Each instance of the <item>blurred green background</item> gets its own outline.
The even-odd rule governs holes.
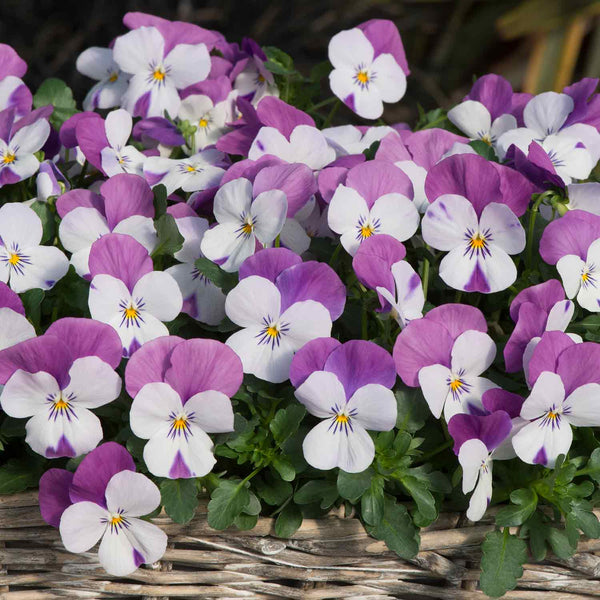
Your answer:
[[[492,71],[508,77],[516,90],[534,92],[558,90],[582,76],[600,76],[600,1],[594,0],[359,0],[263,0],[156,0],[112,2],[105,0],[4,0],[0,4],[0,41],[12,45],[30,65],[26,80],[33,88],[50,75],[64,78],[73,88],[79,101],[92,83],[74,70],[76,55],[91,45],[107,45],[112,38],[125,32],[120,19],[126,11],[139,10],[172,19],[186,20],[224,33],[231,42],[248,35],[263,45],[277,46],[293,56],[299,69],[307,74],[312,66],[326,59],[328,41],[333,34],[371,18],[393,19],[401,32],[412,72],[406,97],[401,103],[388,109],[385,116],[388,121],[415,121],[418,103],[425,108],[447,107],[460,100],[470,87],[474,77]]]

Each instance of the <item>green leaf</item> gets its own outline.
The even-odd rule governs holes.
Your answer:
[[[510,495],[510,499],[513,505],[504,507],[496,514],[496,524],[503,527],[520,526],[532,515],[536,508],[538,497],[534,490],[524,488],[513,491]]]
[[[381,142],[379,140],[374,142],[370,145],[368,149],[364,150],[363,152],[364,156],[365,154],[366,160],[374,160],[376,154]]]
[[[384,481],[382,477],[377,476],[372,479],[370,487],[362,496],[361,501],[361,515],[363,519],[368,525],[375,526],[381,521],[384,513]]]
[[[27,291],[21,294],[20,296],[24,306],[25,312],[27,317],[37,329],[40,325],[41,313],[41,304],[45,296],[45,292],[43,290],[35,288]]]
[[[292,57],[278,48],[271,46],[262,47],[267,59],[264,67],[274,73],[285,75],[294,72],[294,63]]]
[[[586,470],[591,478],[598,483],[600,483],[600,448],[596,448],[591,454],[586,466]]]
[[[155,214],[155,218],[159,218],[166,213],[167,205],[167,193],[166,188],[162,183],[153,188],[154,202]]]
[[[412,476],[405,476],[401,478],[401,482],[415,502],[418,510],[422,517],[430,523],[437,518],[438,512],[435,504],[435,500],[424,481]]]
[[[414,558],[418,552],[420,541],[419,533],[406,509],[403,505],[396,503],[395,499],[386,495],[384,502],[384,509],[382,518],[376,526],[367,526],[368,532],[377,539],[385,541],[388,548],[398,554],[401,558],[410,559]]]
[[[567,520],[572,520],[574,525],[581,530],[588,538],[595,539],[600,538],[600,523],[594,513],[591,503],[585,500],[574,500],[571,505],[571,512],[567,515]]]
[[[480,582],[482,591],[490,597],[501,597],[508,591],[515,588],[518,580],[523,574],[522,566],[527,560],[527,547],[524,541],[509,533],[507,528],[503,532],[497,531],[488,533],[482,545],[481,575]]]
[[[184,239],[177,227],[175,220],[171,214],[164,214],[154,221],[154,226],[157,234],[158,240],[157,244],[151,255],[153,257],[164,255],[172,255],[180,250],[183,245]]]
[[[312,81],[318,83],[322,80],[328,77],[329,74],[332,70],[332,64],[328,61],[323,61],[312,67],[309,76]]]
[[[284,481],[288,482],[293,481],[296,475],[296,471],[293,465],[288,457],[284,455],[280,455],[275,457],[272,462],[271,465],[279,474]]]
[[[42,461],[30,456],[28,459],[12,459],[7,462],[0,469],[0,495],[17,493],[37,486],[42,472]]]
[[[337,490],[342,498],[355,502],[370,488],[374,473],[373,469],[371,467],[359,473],[348,473],[340,469],[338,474],[337,483]]]
[[[319,502],[321,508],[325,509],[332,505],[338,497],[337,485],[333,481],[317,480],[313,480],[308,482],[298,489],[294,495],[294,501],[298,504],[307,504]]]
[[[232,525],[237,516],[243,512],[250,500],[249,489],[240,481],[222,480],[219,485],[211,494],[211,499],[208,504],[208,524],[215,529],[222,530]]]
[[[261,508],[261,504],[258,498],[255,493],[249,490],[249,499],[247,504],[243,511],[245,514],[252,515],[256,515],[260,514]]]
[[[532,516],[528,519],[521,529],[521,535],[528,535],[529,539],[529,545],[532,556],[536,562],[540,562],[545,559],[547,552],[547,543],[550,529],[545,521],[543,516],[538,512],[534,512]]]
[[[50,122],[56,129],[60,129],[63,123],[77,112],[76,108],[76,104],[71,90],[64,81],[56,78],[49,78],[43,82],[36,93],[33,97],[33,105],[36,109],[44,106],[51,105],[55,108],[50,118]]]
[[[178,523],[188,523],[193,517],[198,505],[198,491],[197,484],[195,479],[166,479],[160,484],[161,498],[162,503],[166,512],[172,520]]]
[[[238,275],[224,271],[217,265],[205,257],[201,257],[195,261],[195,265],[198,271],[218,287],[226,294],[238,284]]]
[[[572,544],[565,530],[560,530],[554,527],[549,528],[547,538],[553,551],[559,558],[564,559],[570,558],[574,553],[576,549]]]
[[[274,506],[278,506],[282,504],[290,497],[293,491],[292,485],[276,476],[267,472],[262,478],[257,477],[253,480],[254,486],[258,494],[266,503]]]
[[[233,524],[240,530],[244,531],[253,529],[256,525],[258,521],[259,516],[258,515],[242,513],[235,518]]]
[[[290,538],[298,529],[301,525],[303,520],[302,512],[298,506],[292,502],[291,502],[285,506],[279,514],[275,522],[275,533],[277,537],[284,538]]]
[[[476,153],[490,161],[497,162],[497,157],[495,152],[491,145],[481,140],[474,140],[468,143],[475,151]]]
[[[306,413],[304,406],[299,404],[292,404],[286,408],[279,409],[275,414],[269,425],[269,427],[277,443],[280,447],[284,442],[296,432],[300,424]]]
[[[397,401],[397,418],[396,427],[401,430],[407,431],[412,434],[422,428],[430,415],[430,411],[426,402],[419,388],[411,388],[403,387],[395,392],[395,396]]]
[[[23,418],[19,419],[6,416],[0,427],[0,435],[5,438],[20,437],[25,437],[26,433],[25,425],[27,421]]]
[[[30,206],[38,216],[42,223],[43,231],[41,243],[46,244],[52,240],[53,240],[56,234],[56,224],[54,215],[48,203],[35,200]]]

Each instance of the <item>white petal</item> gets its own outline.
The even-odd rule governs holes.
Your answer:
[[[105,217],[102,216],[99,211],[93,208],[83,207],[78,207],[67,213],[61,221],[59,227],[59,237],[65,249],[72,253],[79,251],[85,248],[90,248],[93,243],[102,236],[110,232]]]
[[[185,404],[185,410],[188,414],[194,413],[193,423],[205,432],[210,433],[222,433],[234,431],[234,416],[231,401],[224,393],[213,390],[208,390],[196,394],[187,400]]]
[[[492,464],[490,461],[487,472],[482,470],[479,480],[471,498],[466,515],[469,520],[474,521],[479,521],[484,515],[491,500],[492,494],[492,474],[491,472]]]
[[[562,407],[565,396],[565,390],[560,376],[552,372],[544,371],[539,376],[529,396],[523,403],[520,415],[523,419],[531,420],[536,419],[547,413],[550,410]]]
[[[255,230],[256,238],[263,244],[270,244],[280,233],[286,218],[287,208],[287,201],[286,194],[280,190],[269,190],[258,195],[252,204],[251,209],[251,215],[256,219]]]
[[[562,126],[573,109],[574,105],[573,99],[567,94],[552,92],[545,92],[533,97],[526,105],[523,114],[523,118],[525,123],[528,128],[532,129],[542,138],[559,131]]]
[[[236,272],[245,259],[254,254],[256,247],[256,243],[254,234],[245,234],[241,232],[242,222],[236,223],[230,222],[218,225],[206,231],[201,244],[201,250],[205,257],[219,264],[222,269],[228,272]]]
[[[436,249],[449,251],[464,243],[465,237],[465,232],[469,229],[476,231],[478,227],[478,218],[473,206],[466,198],[456,195],[443,195],[435,200],[427,209],[422,221],[422,231],[424,241]]]
[[[527,155],[529,146],[531,142],[537,139],[539,140],[538,135],[534,130],[523,127],[519,127],[519,128],[511,130],[501,135],[497,142],[496,147],[497,153],[500,160],[503,160],[511,145],[514,145]]]
[[[183,301],[181,293],[177,284],[173,278],[165,272],[153,271],[142,276],[135,285],[131,295],[137,302],[137,298],[141,298],[144,303],[144,311],[148,311],[152,315],[159,320],[164,322],[173,321],[181,311]]]
[[[358,389],[348,401],[347,406],[348,412],[356,408],[357,414],[351,421],[358,423],[367,430],[386,431],[393,429],[396,423],[397,415],[397,403],[393,392],[389,389],[379,384],[368,384]]]
[[[256,136],[251,146],[247,157],[252,160],[258,160],[261,156],[268,155],[276,156],[287,162],[293,162],[290,144],[283,134],[276,129],[271,127],[262,127]]]
[[[175,219],[179,231],[185,240],[181,249],[173,255],[177,260],[186,263],[193,262],[201,256],[201,242],[204,235],[208,228],[208,220],[198,217],[184,217]]]
[[[159,64],[162,62],[164,53],[164,39],[157,29],[153,27],[140,27],[116,39],[113,48],[113,58],[123,71],[133,74],[140,73],[145,73],[150,70],[150,64]]]
[[[211,63],[208,51],[205,44],[201,43],[196,45],[186,44],[179,44],[173,48],[165,58],[165,66],[171,67],[167,76],[172,82],[177,89],[182,89],[194,84],[205,79],[208,75],[211,67]]]
[[[596,427],[600,425],[600,385],[596,383],[588,383],[577,388],[565,399],[563,407],[565,416],[569,423],[576,426],[587,427]]]
[[[393,264],[391,269],[394,279],[396,287],[397,303],[402,312],[403,317],[410,319],[419,318],[422,314],[424,303],[424,293],[420,278],[409,263],[403,260]]]
[[[384,195],[377,199],[371,209],[371,218],[374,222],[379,219],[380,224],[380,228],[379,232],[390,235],[401,241],[405,241],[414,235],[418,228],[420,220],[419,213],[415,204],[403,195],[394,193]]]
[[[0,208],[0,238],[5,246],[10,250],[14,245],[18,245],[20,249],[34,247],[40,244],[43,231],[41,221],[37,214],[30,208],[20,203],[8,203]]]
[[[490,138],[493,143],[498,141],[499,137],[508,131],[513,130],[517,128],[517,122],[516,118],[512,115],[508,114],[503,114],[498,117],[493,121],[492,126],[490,132]]]
[[[105,125],[106,136],[111,147],[118,150],[126,145],[132,130],[132,117],[125,109],[118,109],[109,113],[106,118]]]
[[[563,300],[554,304],[549,313],[545,330],[548,331],[565,331],[573,316],[575,307],[573,302],[569,300]]]
[[[481,400],[484,393],[490,389],[499,387],[488,379],[481,377],[471,377],[465,376],[461,379],[464,381],[464,386],[456,396],[450,393],[444,406],[444,416],[447,423],[455,414],[481,414],[484,410]]]
[[[494,342],[490,336],[485,333],[474,330],[468,330],[458,336],[454,343],[451,354],[451,359],[452,371],[455,373],[462,372],[469,376],[478,376],[486,370],[492,363],[496,354],[496,347]]]
[[[311,239],[297,219],[297,213],[295,218],[290,218],[286,219],[281,230],[280,237],[281,245],[291,250],[297,254],[302,255],[309,249],[310,245]]]
[[[579,256],[573,255],[567,255],[560,258],[557,263],[556,267],[561,277],[567,298],[572,298],[576,296],[580,288],[582,281],[581,276],[585,268],[586,264]]]
[[[139,215],[133,215],[117,223],[113,230],[113,233],[120,233],[129,235],[138,241],[147,249],[149,253],[153,251],[157,244],[158,240],[153,219]]]
[[[307,125],[298,125],[293,130],[290,136],[290,142],[288,158],[284,159],[288,162],[297,162],[305,164],[314,170],[320,170],[336,159],[336,154],[335,149],[331,148],[322,132],[315,127]]]
[[[161,382],[153,382],[143,386],[134,399],[130,411],[130,425],[133,432],[138,438],[149,439],[169,423],[169,415],[173,413],[177,415],[182,412],[183,407],[181,399],[175,390],[165,383]]]
[[[378,91],[383,102],[394,103],[399,101],[405,94],[407,85],[406,76],[402,69],[391,54],[385,53],[378,56],[373,62],[371,66],[371,70],[375,75],[372,84]]]
[[[92,79],[99,80],[105,79],[113,70],[118,68],[112,57],[112,52],[111,48],[91,47],[83,51],[78,57],[76,61],[76,69],[84,75]]]
[[[450,121],[471,139],[482,139],[490,134],[491,124],[491,117],[489,111],[480,101],[468,100],[461,103],[449,110],[447,116]]]
[[[501,248],[508,254],[518,254],[524,250],[526,242],[525,232],[518,218],[507,205],[496,203],[490,203],[483,210],[480,218],[479,229],[485,235],[485,231],[490,230],[493,244]]]
[[[45,290],[52,288],[56,282],[66,275],[69,267],[69,262],[63,252],[56,247],[52,246],[37,246],[37,247],[25,249],[25,252],[29,258],[30,264],[25,265],[22,270],[22,273],[14,269],[12,271],[10,281],[11,288],[17,293],[21,293],[31,289],[39,288]]]
[[[226,314],[233,322],[242,327],[261,326],[265,318],[278,319],[280,315],[281,298],[279,290],[272,282],[262,277],[251,276],[241,280],[239,284],[227,295],[225,306]]]
[[[39,119],[32,124],[21,127],[13,137],[10,142],[10,147],[18,150],[17,154],[20,156],[34,153],[41,149],[50,134],[50,126],[47,120],[43,119]]]
[[[247,179],[243,178],[239,178],[226,183],[222,186],[215,195],[214,204],[214,213],[216,220],[220,223],[226,223],[230,222],[238,224],[242,221],[241,215],[249,215],[252,198],[252,183]]]
[[[360,231],[360,227],[359,222],[368,220],[369,209],[365,200],[354,189],[340,184],[330,201],[328,215],[328,225],[333,231],[342,235],[342,243],[344,247],[350,254],[354,255],[358,249],[360,242],[357,237]]]
[[[91,283],[88,301],[90,312],[92,318],[103,322],[108,323],[116,317],[120,317],[120,309],[119,305],[122,300],[128,302],[132,299],[130,293],[122,281],[112,276],[104,274],[99,274],[94,277]]]
[[[564,419],[554,426],[545,425],[543,419],[537,419],[524,427],[513,437],[513,446],[518,457],[528,464],[542,464],[552,469],[559,454],[567,454],[572,442],[572,430],[570,424]]]
[[[425,191],[425,182],[427,174],[427,170],[414,162],[406,160],[407,161],[399,161],[394,164],[409,177],[413,186],[413,201],[419,212],[420,213],[425,213],[429,204]]]
[[[332,415],[332,406],[337,405],[341,407],[346,405],[346,396],[343,386],[335,374],[324,371],[315,371],[296,389],[295,396],[306,408],[310,414],[320,418],[326,418]]]
[[[320,303],[312,300],[305,300],[293,304],[281,315],[280,319],[281,323],[287,324],[288,330],[284,337],[290,341],[295,351],[301,348],[304,344],[313,339],[321,337],[329,337],[331,333],[332,322],[330,314],[328,309]]]
[[[334,68],[347,67],[356,67],[362,63],[369,67],[373,61],[374,53],[373,46],[363,32],[357,28],[342,31],[333,36],[330,41],[328,47],[328,57]]]
[[[108,510],[113,513],[122,512],[125,516],[138,517],[146,515],[155,510],[160,505],[161,499],[159,488],[147,477],[141,473],[125,470],[113,475],[107,485],[105,495]]]
[[[63,392],[68,398],[72,393],[75,397],[74,401],[77,405],[90,409],[102,406],[114,400],[119,396],[121,389],[121,379],[111,366],[96,356],[86,356],[75,360],[69,371],[70,383]]]
[[[96,544],[103,534],[107,526],[105,520],[108,515],[107,511],[96,503],[87,501],[82,501],[68,506],[61,516],[60,525],[60,533],[63,544],[68,551],[76,553],[85,552],[89,550]]]
[[[463,470],[463,477],[462,490],[464,494],[470,492],[475,486],[480,474],[480,468],[483,462],[487,460],[489,455],[489,451],[485,445],[480,439],[475,438],[465,441],[460,447],[458,457],[461,466]]]
[[[8,379],[0,397],[1,408],[10,416],[17,418],[29,417],[42,412],[46,413],[48,404],[46,399],[50,395],[55,396],[60,390],[58,384],[53,376],[45,372],[28,373],[19,369]]]
[[[451,370],[440,364],[436,364],[423,367],[420,369],[418,375],[419,383],[425,399],[434,417],[440,418],[445,403],[449,394],[449,389],[448,380],[451,379]]]

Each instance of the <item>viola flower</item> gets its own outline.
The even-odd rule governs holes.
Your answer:
[[[113,58],[123,72],[131,75],[128,87],[122,99],[122,107],[134,116],[149,117],[164,116],[165,111],[173,118],[177,115],[181,101],[178,91],[205,79],[209,73],[211,64],[207,48],[204,43],[193,44],[179,43],[165,55],[165,38],[157,28],[143,26],[115,39],[113,51]]]
[[[100,186],[101,197],[88,190],[74,190],[62,195],[56,202],[57,211],[62,219],[59,226],[59,237],[65,249],[72,253],[70,261],[80,277],[89,277],[89,254],[93,243],[102,236],[112,232],[129,235],[151,252],[158,242],[153,220],[154,212],[153,195],[147,183],[139,176],[121,173],[112,177]]]
[[[285,193],[277,188],[257,194],[255,198],[252,183],[243,177],[228,182],[219,189],[214,200],[214,212],[218,225],[205,233],[201,245],[201,250],[206,257],[216,262],[226,271],[233,272],[238,270],[241,263],[255,252],[257,241],[265,246],[272,243],[282,230],[288,206]]]
[[[598,282],[600,262],[600,239],[593,241],[588,248],[585,261],[576,255],[567,255],[560,258],[556,265],[558,271],[561,277],[568,298],[577,297],[578,304],[583,308],[592,312],[600,312],[600,286]]]
[[[235,77],[233,85],[234,89],[242,96],[250,99],[255,106],[265,97],[270,96],[279,97],[279,90],[274,80],[273,74],[263,65],[267,58],[263,53],[262,56],[252,55],[247,61],[243,69]]]
[[[342,314],[345,303],[345,287],[332,269],[327,265],[315,262],[303,263],[299,257],[287,249],[274,248],[261,251],[244,262],[240,269],[240,282],[227,296],[225,307],[227,316],[243,329],[230,336],[226,342],[242,360],[244,371],[267,381],[278,383],[288,379],[290,366],[294,353],[311,339],[330,336],[332,322]]]
[[[38,288],[45,290],[51,289],[58,280],[65,276],[68,270],[68,259],[57,247],[40,245],[43,233],[42,222],[36,213],[24,204],[10,203],[0,207],[0,281],[8,283],[15,292],[22,293],[28,290]]]
[[[168,196],[180,188],[185,192],[192,192],[209,189],[218,186],[225,172],[227,164],[225,155],[215,149],[206,149],[188,158],[182,159],[173,159],[161,157],[148,157],[143,164],[144,176],[151,187],[161,184],[166,187]]]
[[[372,342],[355,340],[342,344],[330,338],[319,338],[308,343],[295,355],[291,367],[291,379],[296,388],[295,395],[311,414],[323,420],[308,433],[303,442],[303,451],[306,461],[315,468],[326,470],[336,467],[350,473],[362,472],[372,463],[375,453],[374,443],[366,430],[389,431],[395,427],[397,415],[397,404],[391,388],[395,384],[396,375],[392,358],[387,352]]]
[[[9,108],[0,112],[0,186],[19,182],[26,179],[35,174],[39,167],[39,161],[34,154],[41,149],[46,142],[50,133],[50,126],[47,120],[41,117],[41,113],[37,111],[15,123],[15,108]]]
[[[234,430],[234,416],[230,397],[236,393],[242,381],[243,375],[241,362],[232,350],[218,341],[205,339],[184,340],[171,336],[157,339],[147,344],[135,354],[127,365],[126,378],[128,392],[134,398],[130,414],[130,423],[134,435],[150,441],[144,446],[144,460],[150,472],[159,477],[176,478],[202,477],[210,472],[216,461],[212,453],[213,443],[207,434],[229,432]]]
[[[406,252],[403,244],[390,236],[383,234],[366,239],[359,248],[353,260],[353,267],[360,282],[367,287],[377,291],[381,306],[381,311],[390,311],[391,316],[397,321],[402,329],[412,320],[421,317],[424,304],[424,296],[420,278],[411,266],[404,259]]]
[[[108,324],[116,330],[121,340],[124,357],[129,357],[146,342],[157,337],[168,335],[168,330],[163,322],[174,320],[182,309],[183,299],[176,281],[167,273],[153,270],[153,263],[145,248],[129,235],[111,233],[103,236],[92,245],[89,257],[91,281],[88,303],[92,318]]]
[[[0,350],[4,349],[36,336],[35,330],[32,324],[27,320],[22,302],[19,296],[14,292],[4,283],[0,283]]]
[[[109,403],[118,397],[121,389],[121,379],[114,371],[120,361],[120,342],[110,327],[89,319],[64,318],[53,323],[43,336],[24,341],[0,352],[0,381],[4,386],[0,399],[3,411],[15,418],[28,418],[26,425],[26,441],[34,451],[48,458],[78,456],[92,450],[102,439],[102,428],[99,419],[90,410]]]
[[[383,103],[396,103],[405,95],[408,67],[398,31],[391,21],[378,20],[363,24],[364,29],[358,28],[343,31],[333,36],[329,43],[328,50],[329,59],[334,68],[329,77],[332,92],[352,110],[362,117],[368,119],[378,119],[383,113]]]
[[[510,416],[505,411],[497,411],[491,414],[479,416],[460,414],[451,418],[448,424],[448,430],[454,439],[454,451],[458,454],[458,458],[463,470],[463,494],[473,491],[466,515],[472,521],[479,521],[484,515],[492,496],[492,476],[493,460],[497,458],[496,451],[510,435],[512,427]]]
[[[218,325],[225,316],[225,295],[215,284],[199,272],[195,265],[195,261],[202,256],[201,247],[202,239],[209,227],[206,219],[199,217],[188,205],[181,203],[168,208],[168,212],[174,217],[178,229],[184,240],[182,248],[173,257],[181,263],[168,268],[164,271],[175,279],[181,291],[183,299],[183,306],[182,311],[199,321],[211,325]]]
[[[429,206],[422,221],[422,232],[425,243],[436,249],[449,252],[440,262],[439,275],[446,284],[455,289],[472,292],[493,293],[507,288],[516,280],[517,272],[516,267],[509,255],[518,254],[524,250],[526,241],[525,231],[511,207],[504,203],[495,169],[483,158],[473,155],[457,155],[446,159],[429,172],[428,179],[437,177],[446,162],[450,161],[447,175],[452,173],[452,168],[463,168],[464,189],[462,194],[453,193],[456,179],[451,182],[447,194],[441,195]],[[473,179],[478,182],[477,186],[472,184]]]
[[[70,184],[53,162],[49,160],[45,160],[40,165],[36,181],[37,197],[24,203],[30,206],[34,201],[43,202],[47,202],[50,197],[57,197],[70,190]]]
[[[323,129],[322,131],[331,146],[335,148],[338,157],[342,156],[362,154],[366,150],[374,143],[381,140],[390,134],[398,137],[396,130],[391,127],[387,126],[359,127],[351,125],[342,125]]]
[[[30,91],[22,80],[27,70],[27,64],[19,56],[12,47],[5,44],[0,44],[0,111],[7,109],[14,109],[17,118],[23,117],[31,112],[32,103],[33,99]]]
[[[129,76],[122,72],[113,58],[113,49],[97,47],[90,47],[81,53],[76,60],[76,67],[79,72],[97,82],[88,92],[83,102],[84,111],[92,111],[96,109],[109,109],[120,105],[123,95],[128,88]]]
[[[340,241],[348,253],[354,256],[363,241],[377,234],[387,234],[401,241],[409,239],[417,230],[419,223],[419,213],[413,202],[409,199],[412,195],[412,186],[408,178],[392,165],[378,161],[371,161],[355,166],[347,172],[346,183],[338,186],[329,204],[328,219],[329,228],[341,235]]]

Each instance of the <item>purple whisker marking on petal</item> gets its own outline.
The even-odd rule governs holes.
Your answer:
[[[110,528],[110,532],[113,534],[119,533],[123,529],[128,529],[130,525],[129,521],[123,516],[124,510],[120,508],[115,514],[114,512],[110,518],[103,518],[102,521],[104,523]]]
[[[161,64],[152,61],[149,65],[149,74],[147,77],[147,82],[155,86],[162,87],[166,86],[167,77],[172,67]]]
[[[464,370],[460,369],[457,374],[453,374],[447,378],[447,385],[449,386],[452,397],[453,400],[459,402],[463,394],[469,392],[471,388],[471,385],[465,382],[463,378],[464,374]]]
[[[275,346],[279,347],[282,335],[285,335],[289,330],[289,323],[277,323],[269,315],[262,319],[264,327],[255,337],[259,339],[258,345],[262,345],[264,344],[271,345],[271,349],[274,350]]]
[[[23,253],[20,249],[18,243],[13,242],[10,248],[5,248],[7,255],[2,257],[1,259],[8,267],[11,272],[17,275],[24,275],[24,266],[30,265],[32,264],[29,256]]]
[[[191,273],[193,281],[194,280],[198,280],[206,285],[207,285],[211,282],[198,270],[195,266]]]
[[[467,244],[464,255],[469,257],[470,260],[475,256],[479,257],[480,256],[485,259],[487,256],[491,256],[491,252],[489,249],[489,245],[493,240],[492,234],[489,228],[483,231],[476,231],[470,228],[467,228],[464,238]]]
[[[558,411],[554,405],[553,405],[551,409],[542,417],[539,420],[539,427],[550,427],[553,431],[556,429],[560,429],[561,417],[561,412]]]
[[[182,161],[177,164],[177,168],[179,172],[190,175],[194,175],[203,173],[204,169],[199,166],[186,161]]]
[[[169,415],[169,419],[171,422],[167,435],[170,439],[174,439],[177,437],[184,437],[187,442],[189,437],[193,435],[190,424],[194,422],[195,415],[194,411],[188,414],[182,412],[178,414],[172,411]]]
[[[125,300],[120,300],[119,307],[122,313],[122,318],[119,326],[121,327],[125,324],[126,329],[134,325],[140,328],[140,323],[146,323],[141,315],[141,313],[145,305],[142,298],[137,298],[134,303],[133,299],[128,302]]]
[[[380,218],[376,218],[372,222],[368,216],[361,215],[356,226],[357,231],[356,240],[360,242],[377,234],[381,226]]]
[[[352,418],[354,418],[358,412],[356,408],[354,408],[347,412],[345,408],[341,408],[336,404],[329,408],[334,415],[330,418],[331,422],[328,428],[328,432],[333,429],[333,434],[343,431],[347,436],[349,430],[353,432]]]
[[[189,468],[185,462],[182,455],[179,450],[176,455],[172,465],[169,471],[169,477],[174,479],[183,478],[188,478],[193,475]]]
[[[133,548],[133,556],[136,567],[138,567],[142,564],[145,563],[145,557],[135,548]]]
[[[377,76],[376,72],[370,71],[365,64],[361,63],[356,68],[356,72],[353,78],[355,84],[359,86],[362,90],[366,90],[368,91],[370,83],[375,80]]]
[[[265,147],[263,143],[259,140],[255,143],[257,143],[257,146],[261,152],[263,152],[265,151]]]
[[[236,239],[239,239],[240,237],[249,238],[253,234],[256,224],[257,220],[257,216],[251,216],[244,212],[239,215],[239,218],[242,224],[235,232],[237,234]]]
[[[547,455],[544,447],[542,447],[537,453],[533,459],[533,464],[539,464],[546,465],[548,461],[547,459]]]
[[[55,449],[50,446],[46,448],[45,456],[48,458],[71,457],[75,457],[77,454],[75,450],[65,436],[66,435],[62,435]]]
[[[556,152],[553,150],[549,150],[547,153],[552,163],[555,167],[560,167],[564,166],[564,162],[562,159],[558,158]]]
[[[72,393],[65,395],[60,391],[57,395],[53,394],[49,394],[46,398],[46,402],[50,404],[49,409],[48,420],[56,421],[59,416],[65,417],[68,421],[78,418],[71,404],[72,401],[76,399],[76,396]]]
[[[596,270],[596,267],[594,263],[584,265],[581,274],[581,285],[586,289],[589,287],[596,287],[596,279],[594,275],[593,275]],[[566,311],[569,307],[569,305],[566,305]]]

